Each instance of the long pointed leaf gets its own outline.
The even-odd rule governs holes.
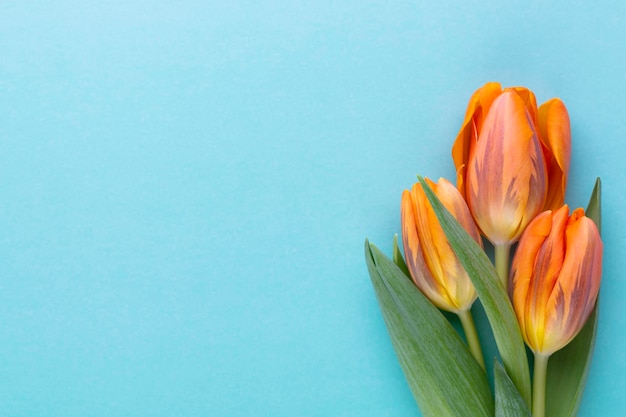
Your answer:
[[[582,397],[591,363],[596,337],[598,317],[598,302],[596,307],[583,328],[573,341],[563,349],[553,354],[549,360],[547,379],[546,406],[547,415],[553,417],[572,417],[576,416]],[[585,214],[594,221],[600,231],[601,227],[601,183],[598,177]]]
[[[398,235],[395,233],[393,241],[393,256],[392,258],[394,263],[404,272],[406,276],[410,278],[410,273],[402,255],[399,248],[398,239]]]
[[[373,245],[366,241],[365,246],[365,256],[370,275],[393,345],[410,388],[422,412],[425,417],[492,417],[494,410],[493,401],[486,377],[459,336],[438,309],[432,305],[395,264]]]
[[[519,392],[501,364],[496,359],[494,366],[495,392],[495,408],[496,410],[495,417],[531,417],[529,410]]]
[[[441,203],[430,187],[423,178],[419,177],[420,182],[455,253],[467,272],[475,288],[482,303],[491,326],[497,346],[507,371],[525,402],[529,407],[531,398],[530,375],[526,353],[520,330],[510,301],[494,267],[483,250],[467,233],[463,228]]]
[[[596,224],[600,233],[602,228],[601,213],[601,182],[600,178],[597,178],[591,195],[590,200],[586,209],[586,216],[592,219]]]

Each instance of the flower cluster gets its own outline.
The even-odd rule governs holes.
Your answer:
[[[572,341],[580,331],[594,309],[601,281],[603,246],[598,228],[581,207],[571,211],[564,202],[571,158],[571,137],[568,111],[560,99],[552,99],[538,107],[533,92],[523,87],[503,88],[497,83],[487,83],[471,96],[463,123],[452,148],[452,156],[457,175],[455,186],[443,178],[436,183],[428,179],[403,192],[401,200],[401,227],[406,267],[414,283],[435,307],[459,315],[472,355],[484,369],[484,362],[470,310],[478,295],[472,280],[450,241],[425,190],[426,186],[481,249],[483,235],[495,248],[496,284],[502,287],[517,320],[521,337],[535,355],[535,373],[532,391],[532,416],[545,416],[545,379],[548,357]],[[513,249],[512,262],[509,255]]]

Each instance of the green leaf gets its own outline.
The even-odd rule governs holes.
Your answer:
[[[584,327],[574,340],[564,348],[551,356],[548,364],[546,398],[546,415],[553,417],[572,417],[576,416],[582,397],[590,367],[595,343],[598,319],[598,301],[596,306]],[[601,183],[598,177],[585,214],[594,221],[600,231],[601,227]]]
[[[530,407],[531,392],[529,367],[525,347],[512,305],[495,269],[484,251],[446,209],[423,178],[419,177],[420,182],[455,253],[467,272],[473,284],[482,303],[492,329],[497,346],[506,369],[525,402]]]
[[[395,233],[393,241],[393,262],[404,272],[406,276],[410,278],[410,273],[402,255],[399,248],[398,241],[398,235]]]
[[[495,360],[494,365],[495,393],[495,417],[531,417],[530,412],[519,392],[499,361]]]
[[[459,336],[439,310],[433,306],[400,269],[377,248],[366,240],[365,245],[365,256],[370,275],[387,328],[400,363],[410,388],[421,410],[424,417],[492,417],[494,412],[494,404],[485,374],[473,357]]]
[[[601,232],[601,182],[600,178],[597,178],[586,211],[586,216],[593,220],[596,224],[599,231]]]

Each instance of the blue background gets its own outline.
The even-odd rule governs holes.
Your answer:
[[[0,414],[10,416],[419,416],[391,347],[364,264],[363,243],[366,236],[389,254],[393,234],[399,231],[399,194],[415,181],[415,174],[454,179],[450,151],[471,93],[488,80],[530,87],[540,102],[559,95],[569,108],[573,134],[573,161],[567,200],[574,206],[585,205],[597,175],[603,177],[605,264],[597,348],[580,416],[625,416],[626,356],[623,214],[626,107],[626,5],[615,2],[517,1],[513,2],[329,1],[253,1],[187,2],[127,1],[2,2],[0,9]]]

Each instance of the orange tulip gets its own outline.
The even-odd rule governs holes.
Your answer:
[[[563,204],[569,169],[571,146],[569,119],[566,108],[559,99],[552,99],[537,109],[535,97],[530,90],[520,87],[502,89],[499,83],[488,83],[474,93],[470,100],[463,125],[452,148],[453,159],[457,170],[457,185],[482,233],[495,245],[509,245],[518,240],[524,229],[533,218],[543,210],[558,208]]]
[[[452,312],[458,313],[469,309],[477,296],[474,288],[465,270],[451,248],[445,235],[420,183],[416,183],[411,191],[405,190],[402,196],[401,209],[402,236],[407,264],[413,280],[417,286],[437,307]],[[478,243],[482,244],[480,236],[465,202],[456,188],[448,181],[442,178],[436,184],[427,178],[426,181],[443,204]]]
[[[547,356],[567,345],[579,332],[593,310],[599,289],[601,278],[603,245],[597,228],[593,221],[585,216],[582,208],[575,209],[570,217],[568,205],[554,211],[544,211],[531,222],[522,236],[512,264],[510,279],[511,297],[524,340],[536,354]]]

